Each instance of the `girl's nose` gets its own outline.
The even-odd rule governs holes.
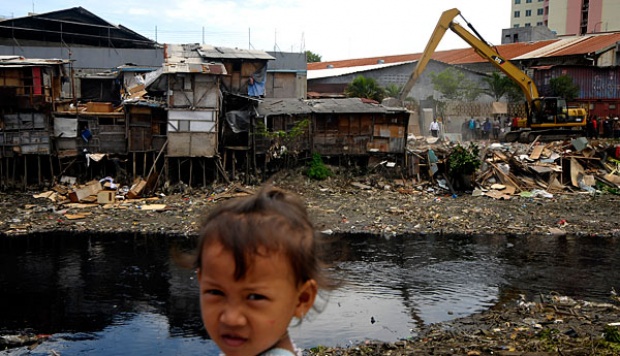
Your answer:
[[[242,326],[246,324],[247,320],[241,308],[236,306],[227,305],[222,312],[220,316],[220,322],[228,326]]]

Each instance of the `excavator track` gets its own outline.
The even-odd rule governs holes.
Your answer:
[[[529,143],[533,142],[538,138],[538,142],[546,142],[570,139],[585,135],[583,130],[555,129],[550,129],[548,130],[527,130],[509,131],[500,136],[500,142],[514,142]]]

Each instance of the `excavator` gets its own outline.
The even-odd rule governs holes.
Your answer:
[[[513,127],[511,131],[502,134],[500,140],[504,142],[524,142],[529,143],[535,140],[546,141],[559,140],[581,135],[586,125],[587,113],[586,108],[569,108],[565,99],[556,97],[539,97],[538,90],[534,82],[529,76],[508,60],[504,59],[492,46],[488,44],[467,20],[463,17],[458,9],[454,8],[443,12],[423,53],[406,84],[400,92],[399,99],[403,102],[430,60],[445,32],[449,29],[460,37],[472,47],[478,55],[487,60],[517,84],[525,96],[526,102],[526,119],[520,120],[517,128]],[[473,34],[453,20],[459,15],[471,30]]]

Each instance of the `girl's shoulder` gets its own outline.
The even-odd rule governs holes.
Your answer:
[[[301,354],[299,353],[294,353],[289,350],[284,349],[280,348],[273,348],[260,355],[261,356],[296,356]]]

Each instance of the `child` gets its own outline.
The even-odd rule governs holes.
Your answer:
[[[294,355],[298,352],[288,334],[287,328],[294,317],[301,321],[313,305],[319,288],[331,289],[334,285],[324,274],[321,265],[317,235],[301,200],[288,192],[268,186],[262,188],[256,195],[224,202],[208,215],[202,225],[195,264],[199,283],[202,320],[211,338],[226,355]]]

